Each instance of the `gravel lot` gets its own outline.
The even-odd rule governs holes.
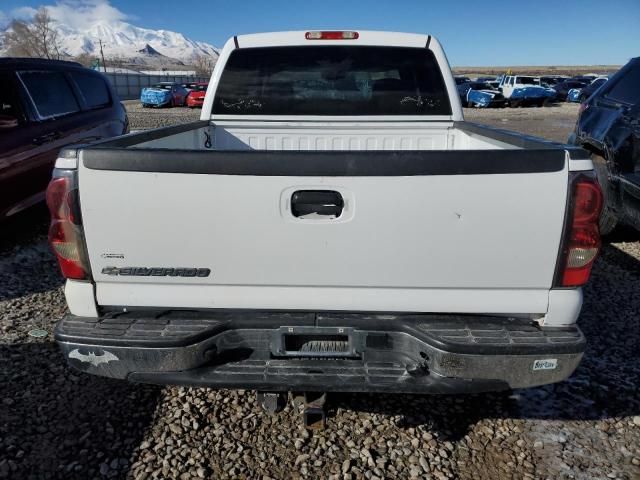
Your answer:
[[[511,393],[459,396],[336,395],[329,398],[331,415],[325,432],[309,432],[302,428],[299,414],[289,407],[275,418],[261,413],[253,392],[143,386],[89,376],[69,370],[49,336],[40,340],[27,335],[32,328],[50,329],[65,312],[63,282],[45,241],[47,213],[38,207],[3,224],[0,235],[0,478],[30,479],[111,478],[159,479],[172,478],[316,478],[545,479],[640,479],[640,328],[640,234],[620,230],[609,239],[585,294],[586,299],[580,323],[590,343],[584,359],[574,376],[565,383]],[[576,105],[536,109],[468,110],[467,118],[563,141],[574,124]],[[129,102],[133,130],[197,119],[199,112],[185,109],[144,110]]]
[[[514,108],[496,109],[464,108],[465,120],[483,123],[500,128],[506,129],[537,136],[560,142],[566,142],[569,135],[575,126],[579,105],[575,103],[560,103],[549,107],[533,108]]]
[[[178,108],[143,108],[138,100],[129,100],[123,102],[126,107],[130,122],[130,126],[131,130],[141,130],[161,127],[195,121],[199,119],[201,111],[200,109]]]

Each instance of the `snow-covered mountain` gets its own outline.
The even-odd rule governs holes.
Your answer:
[[[56,27],[59,32],[63,52],[71,57],[85,53],[96,56],[100,56],[100,49],[99,40],[102,40],[104,54],[107,59],[112,58],[126,59],[132,63],[155,64],[163,57],[169,57],[178,61],[177,63],[191,64],[195,58],[202,55],[211,57],[215,61],[218,57],[218,50],[208,43],[195,41],[186,37],[181,33],[165,30],[154,30],[138,27],[126,22],[110,20],[111,21],[96,21],[79,29],[57,22]],[[0,55],[2,46],[0,42]]]

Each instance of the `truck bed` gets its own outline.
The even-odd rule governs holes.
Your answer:
[[[423,151],[438,150],[520,149],[517,143],[501,140],[494,136],[489,136],[471,128],[467,128],[466,122],[386,122],[331,123],[325,122],[267,122],[235,121],[219,122],[199,121],[184,125],[135,134],[108,145],[139,149],[215,150],[219,151],[256,150],[300,151],[405,150]]]
[[[222,128],[204,121],[187,125],[126,136],[79,151],[80,193],[89,255],[98,305],[112,305],[193,308],[327,309],[331,310],[518,313],[542,317],[547,311],[564,221],[570,156],[565,146],[462,122],[395,133],[388,141],[396,145],[434,147],[423,150],[306,150],[250,149],[248,143],[279,146],[289,137],[253,132],[247,125]],[[290,212],[290,197],[298,190],[327,190],[339,192],[344,200],[344,210],[337,219],[293,217]],[[113,268],[188,267],[210,269],[212,275],[198,279],[170,276],[114,274]],[[362,125],[332,130],[330,144],[345,147],[342,138],[366,138],[366,128]],[[274,131],[304,131],[304,125],[272,125]],[[230,141],[217,141],[232,136],[244,147],[232,150]],[[212,149],[204,147],[205,131],[212,139]],[[117,195],[103,185],[117,186]],[[469,150],[468,144],[484,146]]]

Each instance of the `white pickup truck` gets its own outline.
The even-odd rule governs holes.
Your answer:
[[[501,80],[498,87],[508,102],[510,106],[514,107],[528,105],[533,105],[542,106],[549,101],[551,101],[556,94],[555,90],[542,86],[538,77],[526,76],[519,75],[515,76],[511,75],[504,75]]]
[[[602,198],[588,153],[581,149],[465,122],[451,71],[439,42],[429,35],[357,31],[305,31],[236,36],[224,46],[209,85],[199,122],[128,135],[61,151],[47,195],[52,217],[50,240],[66,279],[65,292],[70,314],[56,325],[55,337],[70,365],[85,372],[138,382],[250,389],[266,392],[314,392],[345,391],[441,393],[486,391],[534,386],[566,379],[580,363],[586,340],[576,324],[582,304],[582,290],[600,246],[598,219]]]

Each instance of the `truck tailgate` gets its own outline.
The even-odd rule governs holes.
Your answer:
[[[80,154],[80,198],[89,258],[99,305],[198,308],[263,308],[380,311],[430,311],[506,313],[546,313],[564,221],[568,177],[564,150],[529,150],[433,152],[194,152],[162,150],[131,150],[87,149]],[[293,199],[319,191],[330,192],[343,202],[338,218],[317,214],[294,216],[305,204],[291,206]]]

